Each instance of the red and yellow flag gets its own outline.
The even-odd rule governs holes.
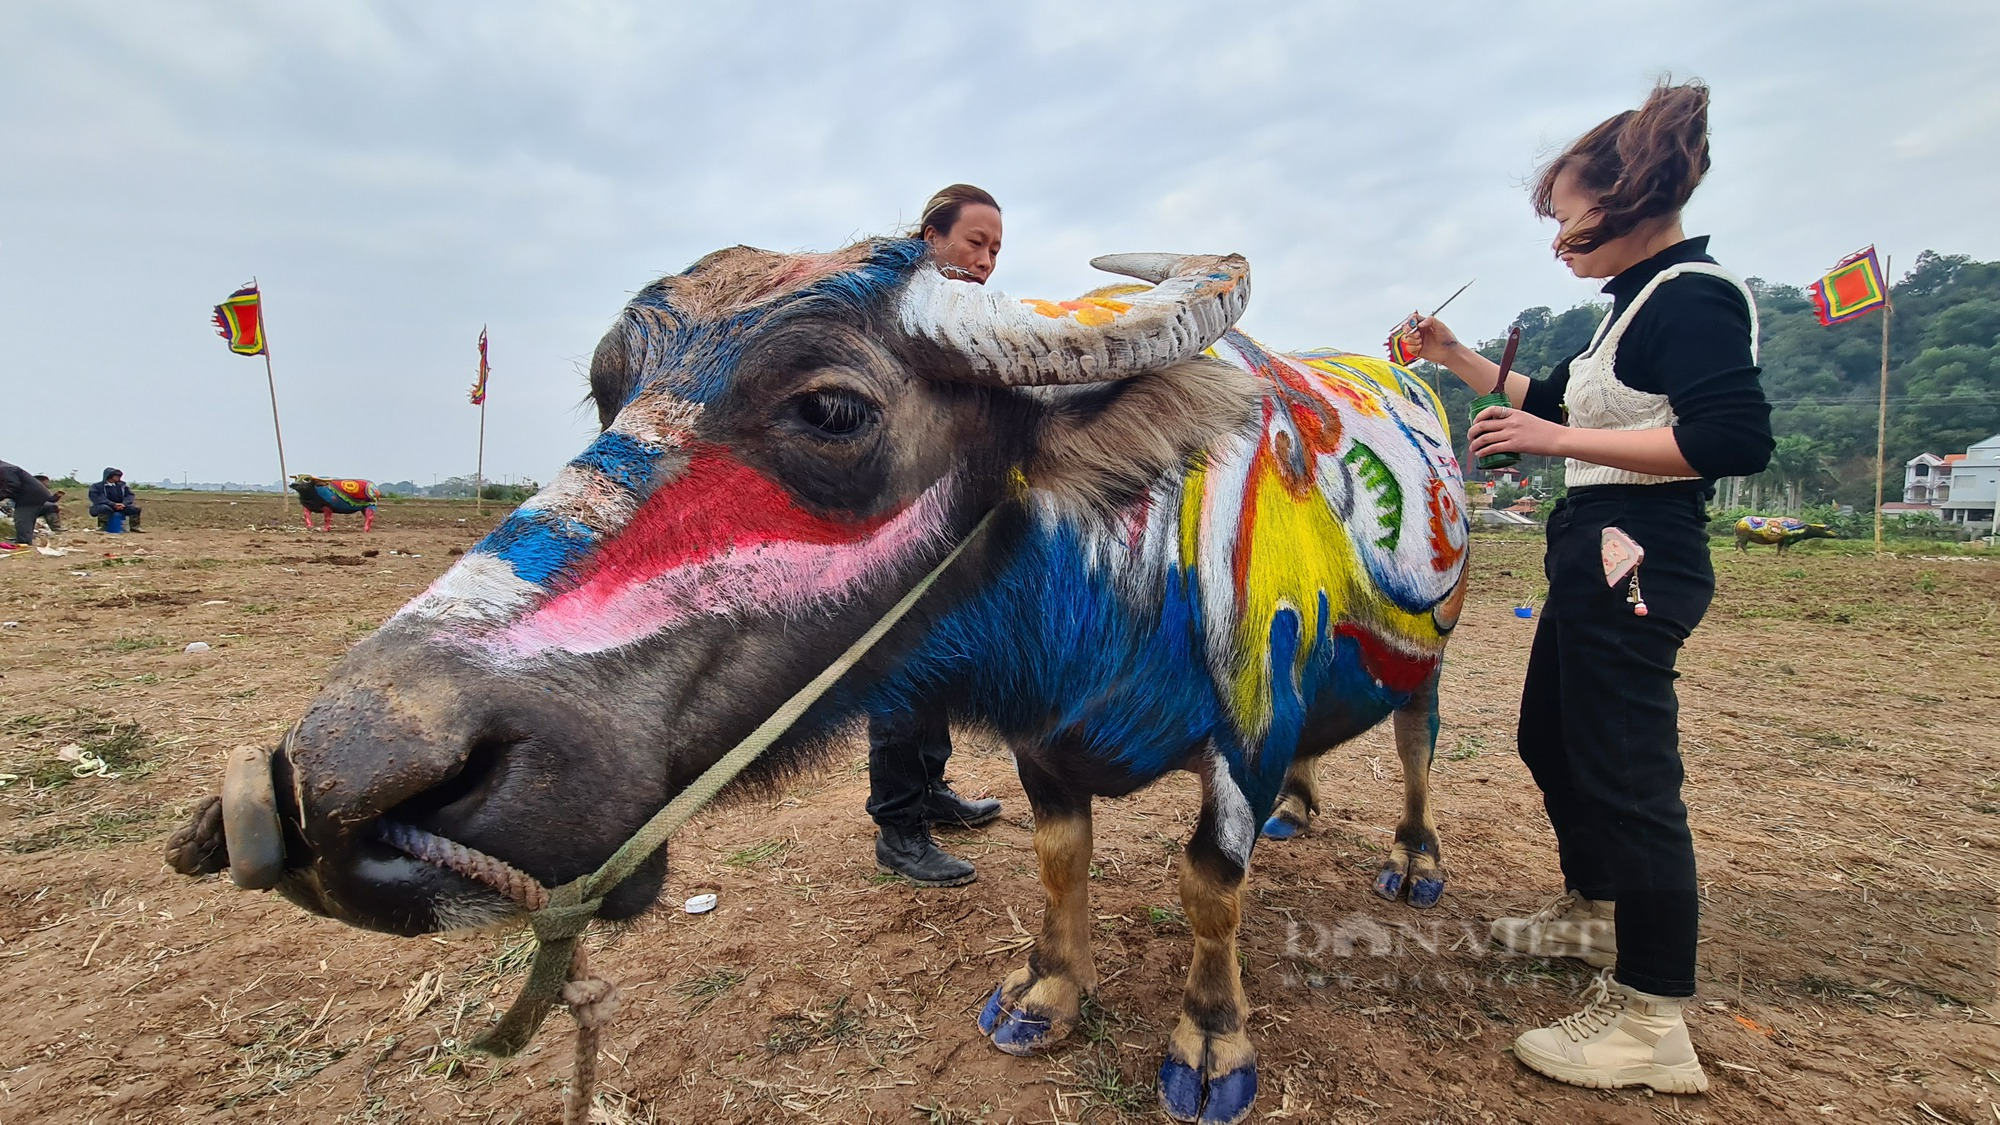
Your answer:
[[[489,371],[487,330],[483,325],[478,341],[479,360],[476,381],[470,390],[469,396],[470,404],[482,406],[486,398]]]
[[[257,285],[253,282],[233,292],[222,304],[215,306],[213,320],[219,335],[227,341],[231,351],[242,355],[258,355],[266,353],[266,343],[261,315],[261,298]]]
[[[1855,319],[1887,304],[1886,288],[1874,246],[1870,246],[1845,258],[1829,273],[1809,287],[1808,293],[1820,323],[1827,326]]]

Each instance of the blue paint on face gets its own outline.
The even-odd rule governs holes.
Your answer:
[[[649,486],[663,451],[656,446],[625,434],[607,431],[599,435],[584,452],[570,463],[571,467],[599,474],[637,494]]]
[[[557,574],[578,562],[596,546],[597,537],[591,528],[572,518],[542,510],[517,510],[481,541],[474,551],[495,555],[506,561],[519,578],[537,585],[546,584]]]

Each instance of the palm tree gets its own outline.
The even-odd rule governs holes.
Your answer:
[[[1785,493],[1785,514],[1795,514],[1801,509],[1805,486],[1828,475],[1830,471],[1830,460],[1819,443],[1804,435],[1793,434],[1777,437],[1768,471],[1783,484]]]

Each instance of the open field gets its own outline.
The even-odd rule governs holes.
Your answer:
[[[1970,554],[1883,559],[1807,544],[1783,558],[1716,547],[1721,591],[1681,664],[1688,793],[1707,894],[1701,1003],[1690,1016],[1715,1089],[1695,1099],[1571,1090],[1524,1073],[1504,1050],[1513,1034],[1572,1009],[1585,969],[1485,951],[1485,920],[1538,903],[1560,888],[1537,792],[1512,751],[1512,712],[1532,626],[1511,611],[1542,588],[1538,544],[1513,538],[1478,544],[1473,594],[1447,670],[1435,798],[1451,884],[1428,914],[1375,901],[1367,886],[1401,802],[1386,728],[1326,758],[1327,809],[1308,837],[1260,846],[1246,895],[1243,946],[1263,1083],[1254,1120],[1434,1122],[2000,1121],[2000,1036],[1994,1023],[1994,911],[2000,863],[2000,562]],[[306,535],[276,497],[146,493],[147,536],[69,535],[75,554],[0,561],[0,772],[0,940],[0,1121],[542,1122],[554,1119],[573,1029],[557,1016],[528,1055],[500,1063],[461,1047],[511,999],[526,957],[515,935],[392,939],[309,917],[280,899],[171,875],[159,859],[163,837],[219,779],[222,751],[278,738],[344,649],[424,586],[493,521],[462,501],[388,502],[376,534]],[[875,877],[860,741],[774,799],[742,800],[699,817],[673,845],[667,900],[715,888],[722,906],[707,917],[661,912],[594,939],[593,964],[620,982],[624,1008],[606,1037],[601,1121],[1109,1122],[1157,1120],[1151,1079],[1176,1013],[1190,939],[1176,899],[1173,864],[1197,806],[1191,778],[1099,805],[1093,898],[1101,992],[1080,1031],[1051,1056],[1015,1060],[983,1044],[972,1020],[997,979],[1020,963],[1042,906],[1025,806],[1006,754],[969,730],[953,763],[958,788],[1007,800],[999,823],[946,841],[979,864],[980,882],[957,890],[918,890]],[[106,759],[119,777],[74,779],[57,753],[72,744]]]

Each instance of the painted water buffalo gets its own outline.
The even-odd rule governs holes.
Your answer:
[[[1775,545],[1780,556],[1796,543],[1817,538],[1835,539],[1841,536],[1825,524],[1809,523],[1790,517],[1745,516],[1736,521],[1734,528],[1736,549],[1746,553],[1750,544]]]
[[[1121,255],[1098,264],[1144,281],[1069,302],[1022,302],[939,274],[916,241],[876,240],[823,256],[726,249],[640,291],[597,347],[589,378],[604,431],[543,490],[349,655],[271,760],[284,848],[249,874],[317,913],[404,935],[496,921],[516,908],[492,889],[385,844],[385,824],[485,851],[552,885],[593,870],[651,814],[824,667],[992,511],[994,519],[908,617],[772,753],[773,769],[796,763],[859,711],[925,696],[1007,738],[1030,806],[1048,910],[1032,955],[992,992],[978,1025],[999,1049],[1025,1055],[1066,1035],[1095,980],[1087,899],[1094,797],[1127,794],[1176,769],[1199,775],[1204,803],[1182,860],[1181,893],[1195,941],[1182,1013],[1160,1073],[1165,1108],[1180,1120],[1235,1121],[1248,1114],[1257,1079],[1235,944],[1242,885],[1260,826],[1281,834],[1309,823],[1316,758],[1392,715],[1407,804],[1376,889],[1434,904],[1444,879],[1427,798],[1442,651],[1462,605],[1467,536],[1460,477],[1437,402],[1423,383],[1383,361],[1332,353],[1276,355],[1230,329],[1250,295],[1242,258]],[[607,896],[604,916],[633,917],[659,892],[666,858],[659,856]]]
[[[363,532],[372,531],[380,493],[376,485],[370,481],[350,478],[323,478],[299,473],[293,477],[291,487],[299,496],[307,529],[314,530],[313,513],[324,513],[324,530],[332,531],[334,514],[346,515],[361,512],[364,516]]]

